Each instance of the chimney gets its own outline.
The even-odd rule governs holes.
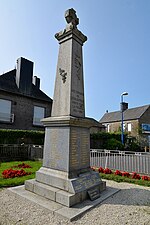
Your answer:
[[[123,101],[120,105],[121,109],[121,111],[124,111],[128,109],[128,103],[124,102]]]
[[[36,76],[34,76],[33,79],[33,83],[39,90],[40,88],[40,78],[39,78]]]
[[[33,71],[33,62],[30,61],[24,58],[20,57],[21,58],[17,59],[17,64],[16,79],[16,83],[21,93],[29,95],[31,94],[32,83]]]

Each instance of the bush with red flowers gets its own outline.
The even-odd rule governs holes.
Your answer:
[[[101,167],[99,167],[98,170],[99,173],[104,173],[104,169]]]
[[[107,174],[112,174],[112,172],[109,168],[105,168],[107,169],[104,169],[104,173]]]
[[[120,170],[112,171],[112,170],[108,168],[104,169],[103,167],[95,168],[97,167],[92,167],[90,168],[94,171],[98,171],[100,173],[108,174],[112,174],[120,176],[134,179],[141,180],[150,181],[150,177],[148,176],[141,176],[135,172],[131,174],[128,172],[123,171],[125,172],[118,171]]]
[[[141,179],[140,175],[135,172],[133,173],[132,174],[132,179]]]
[[[150,179],[150,177],[144,175],[143,177],[142,175],[142,180],[146,180],[149,181]]]
[[[128,172],[122,172],[122,176],[130,178],[128,177],[130,177],[130,173]]]
[[[122,172],[118,170],[116,170],[114,174],[117,175],[122,176]]]
[[[19,164],[17,166],[13,166],[13,168],[18,168],[16,167],[21,168],[32,168],[30,165],[23,163]]]
[[[24,176],[32,174],[30,173],[32,172],[27,172],[24,170],[23,169],[19,170],[7,169],[8,170],[4,170],[2,173],[3,178],[7,179],[8,178],[20,177]]]

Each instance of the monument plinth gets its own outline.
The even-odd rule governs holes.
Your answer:
[[[44,149],[43,166],[37,171],[35,180],[26,181],[25,186],[26,189],[69,207],[83,201],[89,197],[94,200],[100,196],[99,192],[105,190],[106,186],[105,182],[102,182],[98,173],[90,169],[90,127],[97,125],[98,127],[99,123],[93,119],[85,117],[84,91],[83,68],[82,45],[88,38],[78,30],[77,27],[79,20],[74,9],[70,9],[65,12],[65,17],[68,24],[64,30],[54,35],[60,44],[56,75],[55,86],[52,110],[52,116],[44,119],[42,121],[45,127],[45,138]]]

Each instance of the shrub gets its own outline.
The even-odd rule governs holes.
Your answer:
[[[17,168],[15,167],[22,168],[32,168],[30,165],[23,163],[19,164],[17,166],[13,166],[13,168]]]
[[[130,173],[126,172],[122,172],[122,176],[130,178],[128,177],[130,177]]]
[[[122,141],[119,141],[113,138],[112,138],[108,140],[106,146],[105,145],[106,149],[117,150],[115,149],[123,150],[124,147],[122,143],[120,142]]]
[[[100,173],[104,173],[104,169],[101,167],[99,167],[98,172]]]
[[[142,180],[148,180],[146,181],[150,180],[150,177],[146,176],[142,176]]]
[[[114,174],[117,175],[122,176],[122,172],[118,170],[116,170]]]
[[[25,130],[14,130],[4,129],[0,129],[0,144],[22,144],[20,143],[29,144],[33,144],[42,145],[44,142],[44,131]]]
[[[141,179],[140,175],[135,172],[133,173],[132,174],[132,179]]]
[[[107,174],[112,174],[112,172],[109,168],[105,168],[107,169],[104,169],[104,173]]]
[[[27,172],[24,170],[23,169],[19,170],[7,169],[8,170],[4,170],[2,173],[3,178],[8,179],[9,178],[20,177],[24,176],[32,174],[30,173],[32,172]]]

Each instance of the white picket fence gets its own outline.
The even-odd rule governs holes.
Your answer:
[[[90,154],[90,166],[101,167],[106,168],[108,167],[109,169],[125,171],[130,172],[136,172],[138,173],[150,175],[150,153],[137,152],[127,152],[121,151],[107,150],[95,149],[91,149]]]

